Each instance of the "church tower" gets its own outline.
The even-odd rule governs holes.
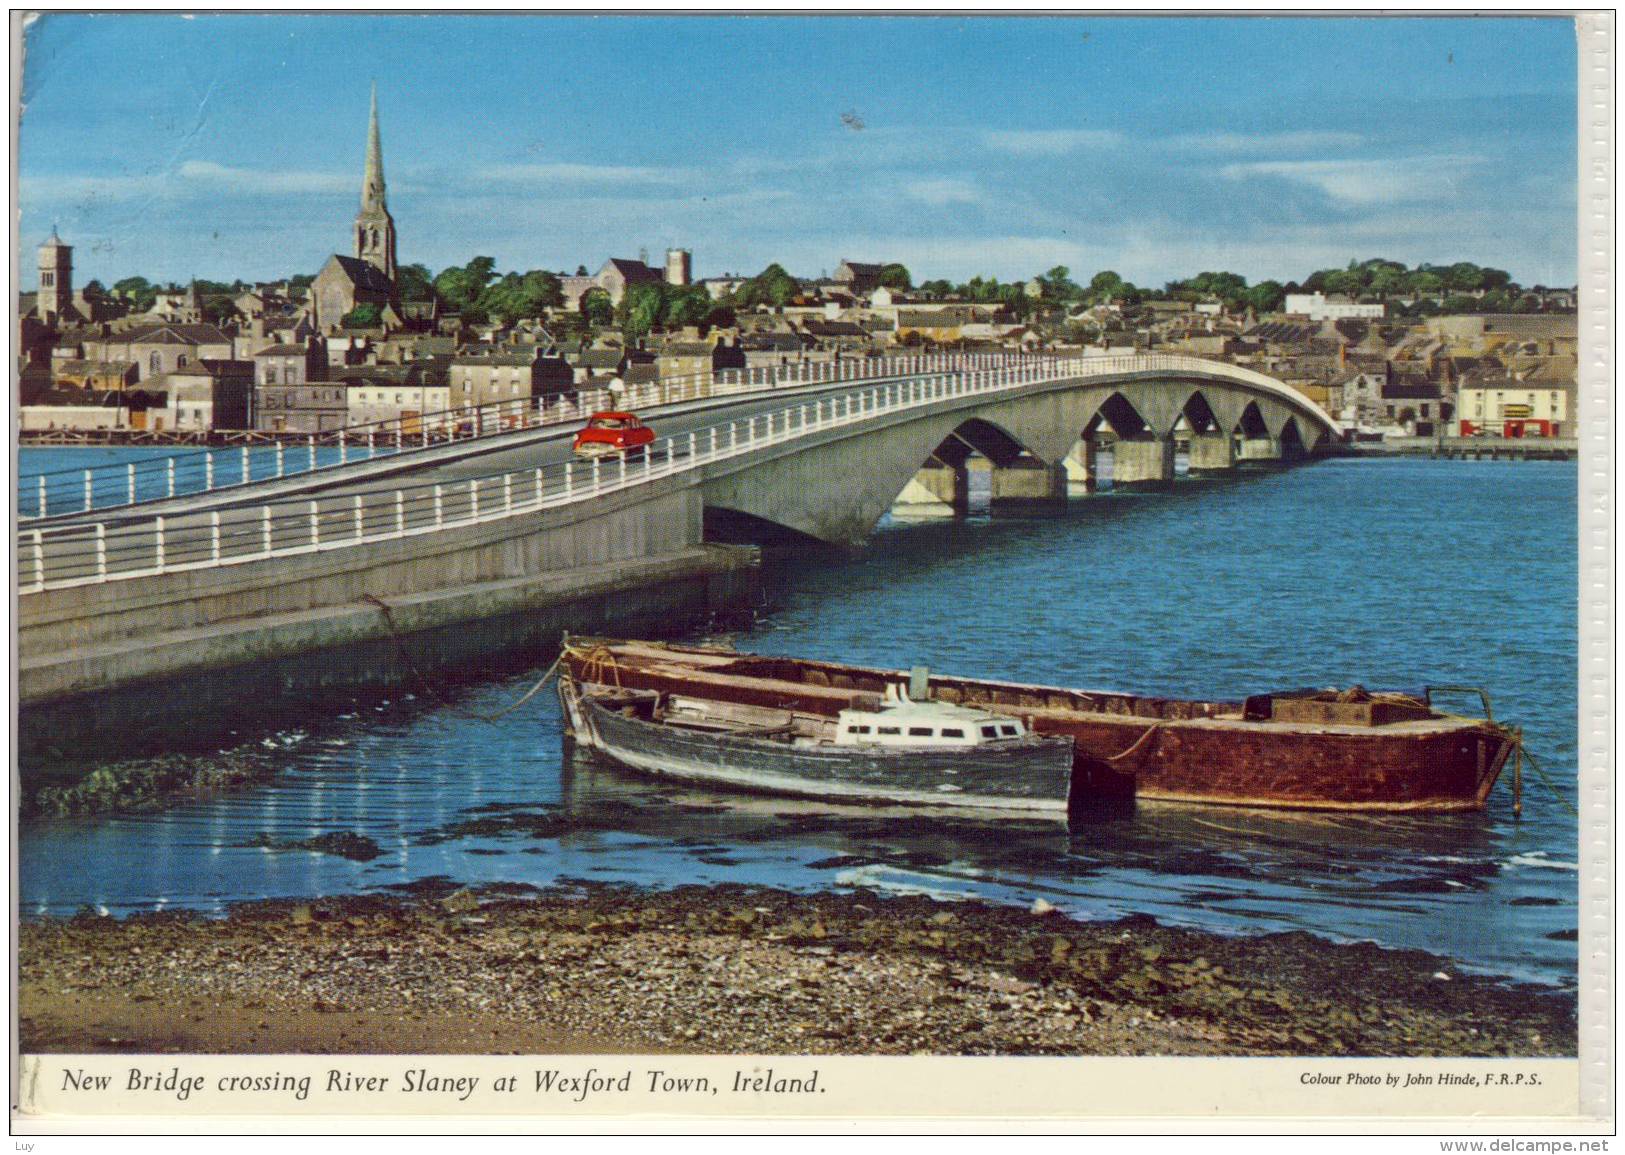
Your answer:
[[[38,268],[39,284],[36,309],[41,319],[54,320],[73,315],[72,263],[72,248],[60,241],[54,226],[52,235],[38,250]]]
[[[379,270],[393,282],[396,275],[396,237],[394,221],[387,210],[375,84],[372,91],[369,132],[361,198],[361,208],[355,220],[355,255]]]

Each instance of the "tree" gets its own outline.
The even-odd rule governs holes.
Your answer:
[[[400,297],[404,301],[429,301],[435,299],[435,294],[432,275],[427,267],[421,264],[412,264],[399,267],[397,271],[396,282]]]
[[[1272,280],[1265,280],[1249,288],[1244,295],[1245,303],[1261,314],[1278,311],[1284,303],[1285,289],[1280,283]]]
[[[116,281],[112,289],[115,295],[129,302],[135,312],[148,312],[156,302],[156,290],[144,277],[133,276]]]
[[[1071,279],[1069,267],[1057,265],[1038,278],[1046,298],[1066,302],[1080,299],[1084,291]]]
[[[491,257],[478,256],[462,267],[453,266],[441,271],[434,279],[434,289],[449,308],[466,316],[475,305],[480,295],[494,277],[494,261]]]
[[[578,265],[574,275],[577,276],[588,276],[586,265]]]
[[[657,327],[663,307],[663,282],[637,283],[627,286],[615,313],[615,321],[629,340],[633,340],[650,332]]]
[[[367,303],[359,303],[348,313],[341,318],[341,327],[355,329],[373,328],[381,323],[381,312],[377,304]]]
[[[938,299],[951,295],[954,290],[953,286],[949,281],[942,279],[935,279],[922,283],[919,287],[919,291],[927,297]]]
[[[82,292],[86,299],[106,296],[106,289],[98,279],[92,279],[83,286]]]
[[[1408,277],[1407,271],[1403,266],[1395,267],[1390,263],[1384,263],[1382,266],[1373,270],[1368,287],[1372,293],[1382,298],[1403,293],[1407,287]]]
[[[879,276],[879,284],[890,289],[905,291],[909,290],[912,286],[911,274],[905,266],[899,263],[887,263],[881,270]]]
[[[736,305],[747,308],[761,305],[782,306],[795,297],[799,291],[798,283],[778,263],[774,263],[741,286],[734,296]]]
[[[613,323],[615,311],[608,292],[600,288],[594,288],[583,294],[579,304],[579,311],[587,323],[594,327],[604,327]]]
[[[1364,279],[1357,270],[1335,270],[1327,273],[1323,279],[1323,291],[1329,294],[1342,295],[1353,297],[1358,296],[1364,289]]]
[[[1470,262],[1459,262],[1448,269],[1445,279],[1449,289],[1465,292],[1472,292],[1485,287],[1485,273],[1482,268]]]
[[[1111,299],[1121,293],[1125,283],[1121,277],[1113,271],[1108,270],[1097,273],[1091,280],[1090,287],[1092,295],[1098,298]]]
[[[562,286],[556,274],[543,270],[533,270],[523,274],[509,273],[482,289],[475,302],[476,307],[510,325],[520,319],[540,317],[547,309],[560,306],[563,302]]]

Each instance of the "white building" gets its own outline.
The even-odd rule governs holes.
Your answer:
[[[1304,315],[1313,321],[1335,320],[1356,318],[1367,319],[1379,319],[1385,316],[1385,305],[1381,303],[1362,304],[1342,296],[1329,297],[1317,292],[1310,294],[1288,294],[1285,299],[1284,312],[1288,314]]]

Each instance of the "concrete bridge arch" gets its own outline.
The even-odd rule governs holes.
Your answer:
[[[1203,442],[1209,468],[1230,468],[1254,441],[1255,457],[1280,457],[1284,440],[1290,447],[1313,447],[1329,420],[1304,398],[1302,412],[1269,391],[1291,394],[1276,382],[1233,380],[1218,371],[1210,376],[1147,371],[1125,374],[1128,380],[1060,382],[1020,393],[956,398],[943,405],[888,414],[857,426],[833,429],[767,448],[749,458],[721,462],[708,470],[702,485],[706,510],[740,514],[835,544],[858,545],[905,491],[924,502],[963,510],[965,461],[975,452],[994,463],[993,502],[1020,509],[1065,503],[1067,456],[1104,425],[1115,433],[1118,474],[1130,485],[1141,475],[1162,484],[1173,476],[1173,432],[1183,419],[1191,428],[1194,465],[1197,441]]]

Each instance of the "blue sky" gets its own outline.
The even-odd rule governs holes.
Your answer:
[[[24,288],[34,286],[31,251],[56,223],[75,251],[76,282],[141,274],[155,280],[266,278],[313,271],[344,245],[359,193],[369,84],[378,81],[388,191],[403,260],[440,268],[485,253],[505,269],[597,267],[605,257],[691,247],[698,276],[757,271],[773,260],[804,276],[831,270],[843,258],[906,262],[918,278],[1025,277],[1062,263],[1083,279],[1107,267],[1142,285],[1213,268],[1284,280],[1364,257],[1499,265],[1525,284],[1575,282],[1576,53],[1573,23],[1564,19],[615,17],[65,14],[44,17],[28,32],[18,155]]]

